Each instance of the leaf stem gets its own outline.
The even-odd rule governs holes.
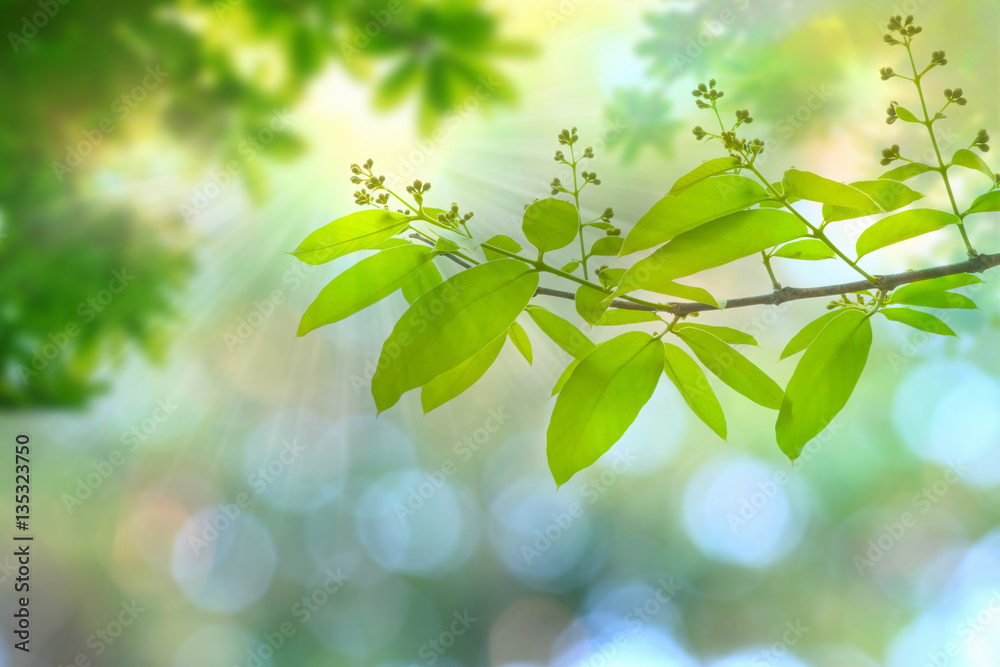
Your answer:
[[[933,128],[933,122],[930,118],[921,84],[921,78],[928,70],[918,73],[912,51],[911,40],[908,36],[904,43],[914,76],[913,81],[919,97],[924,118],[923,124],[928,132],[938,164],[936,171],[940,173],[944,183],[954,212],[958,219],[957,224],[966,247],[970,258],[975,258],[977,253],[972,246],[964,225],[947,173],[948,168],[944,163]]]
[[[582,220],[582,213],[580,209],[580,203],[579,196],[580,190],[577,179],[577,163],[573,144],[569,144],[572,162],[571,166],[573,174],[574,200],[578,216],[580,249],[581,255],[581,265],[584,278],[588,277],[587,264],[587,255],[585,246],[584,231],[585,226]]]
[[[745,165],[776,198],[783,206],[807,226],[817,238],[824,242],[831,250],[853,269],[872,283],[877,284],[878,280],[865,271],[854,261],[849,258],[833,244],[827,236],[817,227],[811,223],[798,211],[788,203],[786,196],[778,192],[756,168],[750,164]]]
[[[782,290],[782,286],[777,279],[773,271],[770,261],[771,258],[766,251],[760,251],[763,259],[763,263],[771,280],[774,291]]]

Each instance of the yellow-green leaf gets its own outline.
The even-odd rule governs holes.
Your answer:
[[[931,314],[907,308],[893,307],[895,308],[884,308],[878,311],[889,320],[899,322],[920,330],[940,335],[957,336],[953,330],[943,321]]]
[[[951,213],[930,209],[911,209],[882,218],[864,231],[857,240],[856,249],[859,258],[874,251],[905,240],[938,230],[958,222],[959,218]]]
[[[549,198],[537,201],[528,206],[523,215],[522,230],[529,242],[542,253],[566,247],[575,239],[579,231],[579,216],[575,207],[566,201]]]
[[[630,268],[616,290],[616,296],[640,289],[645,289],[708,269],[720,266],[805,235],[808,230],[801,220],[786,211],[767,209],[754,209],[733,214],[708,223],[679,236]]]
[[[680,348],[669,343],[664,343],[665,353],[664,372],[673,383],[688,406],[702,421],[724,440],[727,438],[727,425],[723,410],[704,372],[692,358]]]
[[[726,343],[735,345],[740,344],[758,346],[757,341],[749,334],[731,327],[699,324],[687,322],[681,322],[674,327],[674,331],[682,331],[686,329],[695,329],[709,333]]]
[[[977,213],[1000,211],[1000,190],[995,190],[982,195],[976,198],[964,215],[969,215]]]
[[[787,386],[776,424],[777,442],[784,453],[793,460],[798,457],[806,443],[821,432],[843,408],[853,391],[866,363],[872,340],[872,331],[869,316],[863,311],[852,309],[837,313],[812,341],[799,362]]]
[[[531,366],[533,360],[532,349],[530,340],[521,325],[514,321],[508,330],[508,336],[522,355]]]
[[[420,296],[443,282],[443,278],[438,268],[433,262],[428,262],[416,275],[416,276],[402,287],[402,293],[407,302],[411,304]]]
[[[608,294],[585,285],[581,285],[577,291],[575,297],[575,304],[577,312],[585,321],[592,325],[597,325],[610,305],[611,300],[607,298]]]
[[[501,351],[506,338],[505,334],[498,337],[477,353],[457,366],[445,372],[428,382],[421,390],[421,405],[425,414],[455,398],[474,385],[495,362]]]
[[[487,260],[492,261],[500,259],[508,258],[508,256],[494,250],[493,247],[515,254],[519,253],[522,249],[521,245],[507,235],[495,235],[483,244],[482,250]]]
[[[890,170],[882,174],[879,178],[880,180],[884,179],[902,182],[921,174],[934,171],[934,167],[918,162],[908,163]]]
[[[577,472],[593,464],[622,436],[652,395],[663,370],[664,352],[662,345],[650,335],[642,332],[629,332],[599,345],[579,362],[558,395],[547,432],[547,452],[550,469],[557,484],[562,485]]]
[[[370,248],[404,230],[410,220],[407,216],[393,212],[381,210],[362,210],[334,221],[315,231],[306,237],[296,250],[289,253],[307,264],[316,265],[325,263],[349,253]]]
[[[783,182],[784,192],[791,196],[810,201],[818,202],[835,206],[872,212],[878,212],[879,208],[869,196],[860,190],[848,185],[822,177],[811,172],[791,169],[785,172]]]
[[[424,385],[474,355],[496,338],[505,332],[528,303],[538,285],[538,274],[520,261],[509,259],[478,265],[457,274],[419,297],[402,316],[385,342],[372,383],[372,391],[379,413],[394,405],[405,392]]]
[[[836,256],[832,249],[825,243],[819,239],[810,238],[791,242],[780,247],[773,255],[777,257],[792,259],[815,261],[833,258]]]
[[[408,244],[381,251],[356,263],[332,280],[319,294],[303,315],[296,335],[301,336],[319,327],[339,321],[379,301],[413,280],[435,255],[430,248]]]
[[[736,168],[741,165],[741,159],[733,157],[723,157],[709,160],[703,163],[690,172],[678,179],[672,187],[669,193],[671,195],[675,195],[695,184],[705,179]]]
[[[990,182],[992,186],[996,184],[996,177],[993,171],[978,154],[968,149],[958,149],[953,156],[950,166],[954,165],[977,171],[983,174]]]
[[[779,360],[782,360],[804,350],[816,337],[822,329],[827,324],[842,311],[833,311],[827,313],[805,325],[788,343],[780,355]]]
[[[683,329],[679,331],[675,333],[689,346],[704,366],[733,389],[758,404],[771,409],[779,409],[782,399],[782,390],[776,383],[742,355],[716,336],[706,331],[695,329]]]
[[[577,359],[585,356],[595,347],[594,343],[576,327],[571,323],[563,318],[539,306],[528,306],[525,310],[538,327],[544,333],[566,352]]]
[[[731,175],[722,175],[698,181],[678,194],[664,197],[639,219],[626,238],[621,252],[622,256],[659,245],[715,219],[743,210],[766,199],[768,195],[758,183],[743,176]]]

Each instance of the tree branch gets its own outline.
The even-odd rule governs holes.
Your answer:
[[[962,273],[980,273],[1000,265],[1000,254],[981,254],[964,262],[893,274],[875,276],[878,282],[875,286],[867,280],[810,288],[785,287],[767,294],[725,300],[725,310],[761,305],[776,305],[790,301],[836,296],[865,291],[874,288],[888,290],[907,284],[929,279]],[[718,310],[715,306],[694,302],[670,302],[659,304],[656,308],[617,299],[610,304],[612,308],[631,310],[667,312],[681,316],[704,311]],[[571,300],[575,299],[575,293],[543,287],[538,287],[535,296],[552,296]],[[470,268],[469,264],[456,257],[444,254],[464,268]],[[423,238],[413,235],[418,240],[426,242]]]

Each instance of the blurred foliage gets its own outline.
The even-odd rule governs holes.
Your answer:
[[[196,172],[237,159],[251,195],[259,200],[265,192],[262,161],[239,160],[248,139],[267,129],[274,115],[300,101],[309,83],[334,59],[358,78],[375,79],[379,104],[391,107],[414,95],[420,99],[420,126],[426,133],[484,80],[493,83],[496,92],[478,100],[480,107],[512,100],[514,87],[491,64],[496,56],[527,52],[527,46],[500,39],[496,17],[469,0],[421,2],[341,0],[275,3],[247,0],[150,0],[122,4],[42,3],[26,0],[2,4],[2,24],[11,28],[0,61],[0,88],[7,103],[0,108],[0,147],[9,165],[0,172],[0,219],[4,225],[0,256],[4,267],[0,335],[0,406],[79,404],[97,388],[94,378],[104,352],[120,355],[130,341],[150,350],[158,347],[172,292],[181,289],[190,267],[189,240],[172,213],[142,211],[132,199],[110,204],[94,194],[110,180],[101,163],[115,147],[133,152],[160,134],[194,160]],[[141,275],[52,359],[35,358],[51,338],[80,316],[76,307],[98,294],[120,268],[141,269]],[[147,171],[157,172],[167,160],[151,148],[139,164],[109,175],[111,182],[140,180]],[[305,144],[290,132],[274,132],[265,149],[268,157],[292,158],[301,153]],[[376,65],[388,60],[394,69],[382,77]]]
[[[812,105],[811,112],[817,111],[814,93],[823,90],[820,100],[824,116],[832,117],[848,106],[852,98],[841,87],[860,68],[868,68],[875,78],[878,68],[871,69],[872,58],[885,58],[881,44],[869,39],[884,19],[872,20],[871,31],[859,31],[847,17],[870,15],[871,5],[853,0],[824,0],[812,3],[784,4],[763,4],[742,0],[663,0],[661,9],[645,16],[649,35],[636,45],[636,54],[649,62],[649,83],[657,88],[712,78],[735,82],[729,92],[763,122],[776,125],[779,131],[783,122],[800,129],[790,116],[803,105]],[[961,26],[970,40],[991,44],[996,24],[976,17],[988,4],[982,0],[958,5],[935,3],[921,7],[921,17],[927,24]],[[666,116],[658,128],[636,136],[621,159],[627,163],[635,160],[642,145],[659,151],[669,150],[674,127]],[[981,69],[992,55],[977,50],[961,67],[967,75]],[[632,104],[632,121],[638,126],[649,121],[648,108]],[[636,89],[628,93],[634,100],[650,95]],[[809,131],[825,131],[824,123],[811,124]],[[618,102],[608,110],[610,115],[622,112]]]

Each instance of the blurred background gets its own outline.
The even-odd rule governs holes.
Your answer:
[[[7,41],[0,62],[0,431],[11,449],[17,432],[32,438],[32,653],[15,652],[10,632],[0,634],[0,666],[104,665],[172,667],[471,666],[759,667],[993,667],[1000,663],[1000,296],[995,277],[968,290],[982,310],[942,315],[961,338],[935,339],[880,322],[868,369],[848,407],[792,466],[773,442],[773,414],[718,386],[732,435],[723,443],[691,415],[669,383],[663,383],[628,433],[601,461],[556,492],[544,459],[550,388],[569,359],[523,317],[536,351],[533,369],[510,347],[475,389],[424,417],[414,394],[377,420],[368,385],[381,345],[406,304],[399,294],[351,319],[296,339],[297,319],[321,288],[357,257],[311,268],[285,254],[311,231],[354,210],[348,165],[368,159],[398,188],[418,177],[433,184],[429,204],[475,211],[479,230],[517,235],[523,204],[548,195],[558,131],[576,125],[604,185],[586,191],[584,207],[598,215],[609,205],[625,230],[685,172],[720,149],[694,140],[689,128],[703,122],[688,91],[715,76],[731,112],[748,107],[757,121],[748,129],[768,142],[762,168],[775,179],[791,165],[845,181],[875,178],[881,148],[898,142],[909,155],[929,149],[914,127],[883,123],[888,100],[914,104],[904,81],[880,82],[880,66],[904,71],[904,53],[881,42],[887,15],[913,12],[925,30],[915,44],[921,58],[945,48],[950,64],[933,74],[929,94],[960,85],[971,102],[938,125],[946,154],[969,145],[980,127],[1000,132],[1000,5],[987,1],[837,2],[526,0],[259,2],[255,0],[142,0],[126,4],[16,0],[0,5]],[[716,315],[711,321],[746,329],[762,342],[747,355],[783,384],[795,362],[775,362],[786,340],[826,304],[802,302]],[[960,260],[965,252],[957,235],[942,230],[867,260],[872,273]],[[705,274],[698,284],[729,297],[770,290],[766,272],[750,261]],[[852,275],[828,264],[787,261],[775,268],[784,284],[804,286]],[[1,616],[13,614],[14,549],[0,554]],[[969,221],[976,247],[997,251],[999,213]],[[986,189],[983,176],[970,171],[955,184],[963,203]],[[911,182],[937,205],[947,199],[929,174]],[[838,223],[836,240],[850,247],[867,221]],[[13,494],[13,472],[0,482],[4,499]]]

